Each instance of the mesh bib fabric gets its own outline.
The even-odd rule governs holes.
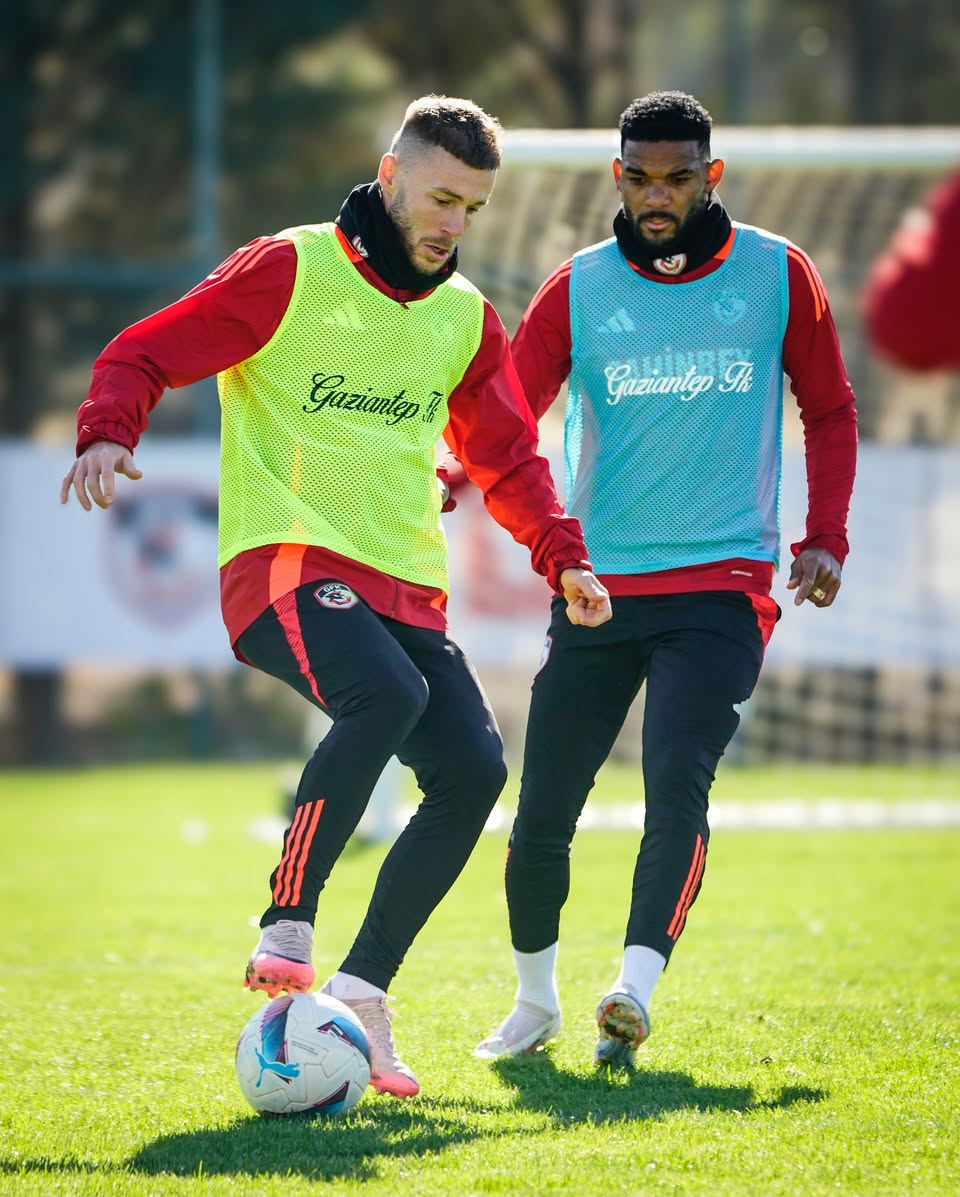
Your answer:
[[[435,477],[435,446],[447,422],[447,399],[463,376],[481,341],[483,296],[457,273],[426,297],[404,306],[366,283],[341,248],[332,223],[286,230],[298,253],[297,277],[288,309],[273,339],[255,355],[217,377],[222,407],[219,561],[221,566],[242,551],[265,544],[296,543],[321,546],[405,580],[447,590],[446,543],[440,520],[440,499]]]
[[[782,343],[788,312],[786,241],[762,230],[738,224],[732,253],[716,271],[702,279],[676,284],[653,283],[631,270],[613,239],[581,251],[573,259],[570,288],[572,360],[565,425],[566,508],[581,520],[591,560],[597,573],[642,573],[739,557],[776,562],[779,551],[779,507],[782,416]]]

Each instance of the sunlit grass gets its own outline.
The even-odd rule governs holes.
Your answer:
[[[23,1194],[404,1194],[771,1194],[953,1194],[959,1190],[960,830],[716,832],[703,890],[652,1006],[654,1030],[636,1075],[608,1081],[591,1069],[593,1004],[616,973],[637,839],[635,832],[582,832],[574,843],[572,892],[564,914],[559,976],[566,1026],[556,1045],[534,1057],[492,1065],[472,1059],[472,1047],[509,1008],[514,989],[502,888],[505,835],[485,835],[466,871],[418,940],[396,981],[398,1042],[421,1080],[422,1096],[407,1102],[368,1096],[343,1120],[308,1124],[258,1120],[244,1104],[233,1075],[233,1043],[258,999],[239,987],[279,845],[251,837],[253,822],[280,809],[279,770],[261,767],[157,767],[0,775],[0,916],[6,935],[0,970],[0,1193]],[[718,779],[715,802],[801,796],[812,783],[818,796],[860,799],[958,796],[955,773],[852,769],[729,770]],[[354,937],[384,846],[349,847],[321,900],[315,961],[321,976],[336,967]],[[627,801],[643,795],[635,770],[613,764],[591,802]]]

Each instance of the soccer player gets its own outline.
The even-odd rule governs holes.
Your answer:
[[[715,771],[757,680],[766,644],[781,611],[770,593],[778,556],[783,372],[788,374],[804,425],[809,498],[806,535],[794,545],[789,582],[796,603],[826,609],[835,601],[847,552],[846,519],[855,471],[856,421],[854,404],[822,281],[807,255],[778,235],[731,221],[717,194],[724,163],[710,157],[711,117],[695,98],[679,92],[656,92],[631,103],[620,119],[621,151],[612,170],[621,201],[611,239],[584,249],[554,271],[531,301],[511,346],[533,414],[540,418],[569,377],[565,432],[567,506],[580,519],[597,576],[610,591],[616,618],[588,637],[565,623],[555,604],[542,664],[533,685],[519,802],[505,870],[509,923],[519,985],[515,1007],[475,1052],[482,1059],[531,1051],[557,1034],[561,1019],[555,974],[561,909],[568,895],[570,846],[580,812],[641,686],[646,685],[642,736],[645,820],[629,901],[622,966],[597,1008],[597,1065],[632,1068],[636,1049],[649,1033],[648,1005],[701,887],[708,846],[707,800]],[[588,707],[571,710],[570,695],[585,688],[595,697]]]
[[[222,411],[219,536],[222,613],[237,658],[283,681],[329,714],[334,723],[305,768],[244,985],[269,993],[307,991],[315,981],[311,945],[319,894],[360,818],[385,763],[394,755],[414,770],[424,799],[385,859],[355,943],[324,990],[352,1006],[369,1032],[374,1089],[404,1097],[419,1091],[415,1075],[397,1055],[386,992],[416,934],[462,870],[506,779],[499,729],[472,669],[444,629],[448,579],[434,447],[443,433],[496,518],[531,551],[533,566],[563,595],[570,619],[589,627],[610,618],[609,597],[590,571],[579,522],[562,511],[513,367],[504,328],[486,299],[457,271],[457,242],[491,194],[500,160],[499,124],[470,101],[428,95],[411,104],[373,183],[352,190],[335,222],[292,228],[243,246],[181,300],[121,332],[99,356],[79,418],[78,455],[61,488],[64,503],[72,490],[85,510],[112,504],[116,474],[140,478],[132,453],[163,390],[217,374]]]
[[[911,371],[960,370],[960,337],[955,283],[960,269],[960,169],[955,170],[929,193],[923,206],[906,212],[890,243],[876,260],[867,279],[861,296],[866,337],[872,347],[892,364]]]

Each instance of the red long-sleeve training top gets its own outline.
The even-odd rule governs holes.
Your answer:
[[[133,451],[163,390],[195,383],[249,358],[271,340],[290,302],[298,266],[292,242],[279,236],[258,238],[238,250],[184,297],[124,330],[105,349],[94,364],[92,384],[78,415],[77,454],[96,441],[109,440]],[[546,460],[534,453],[538,435],[510,359],[506,333],[494,309],[485,302],[482,335],[477,352],[448,401],[449,421],[443,437],[481,492],[492,516],[530,549],[533,567],[555,587],[564,568],[589,566],[578,521],[562,514]],[[243,552],[221,568],[221,606],[231,643],[281,594],[307,582],[334,577],[353,587],[374,610],[404,623],[443,630],[446,626],[446,595],[437,589],[394,578],[318,546],[295,554],[283,553],[277,544]],[[416,302],[417,294],[390,289],[340,233],[341,245],[368,283],[400,303]]]
[[[846,523],[855,472],[857,436],[855,405],[823,283],[811,259],[792,243],[787,249],[789,312],[782,348],[783,365],[798,405],[804,433],[808,490],[808,512],[805,537],[790,546],[794,556],[806,547],[825,547],[842,564],[848,553]],[[571,340],[569,293],[571,263],[567,260],[546,279],[531,302],[512,341],[513,358],[530,407],[538,420],[550,406],[571,370]],[[768,594],[773,580],[772,565],[738,559],[636,575],[600,575],[600,579],[612,594],[642,594],[723,589]],[[698,268],[676,276],[648,273],[632,266],[643,277],[666,286],[683,284],[714,272],[730,253],[736,233],[735,228],[718,254]]]

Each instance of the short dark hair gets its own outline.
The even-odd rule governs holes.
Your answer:
[[[394,136],[390,149],[393,154],[407,146],[438,146],[469,166],[479,170],[497,170],[501,162],[500,134],[501,127],[497,119],[469,100],[431,94],[413,101],[407,108],[401,127]]]
[[[691,95],[678,91],[655,91],[633,101],[621,115],[619,123],[622,151],[626,141],[684,141],[695,140],[702,155],[708,160],[710,153],[710,139],[712,127],[712,117],[705,107]]]

